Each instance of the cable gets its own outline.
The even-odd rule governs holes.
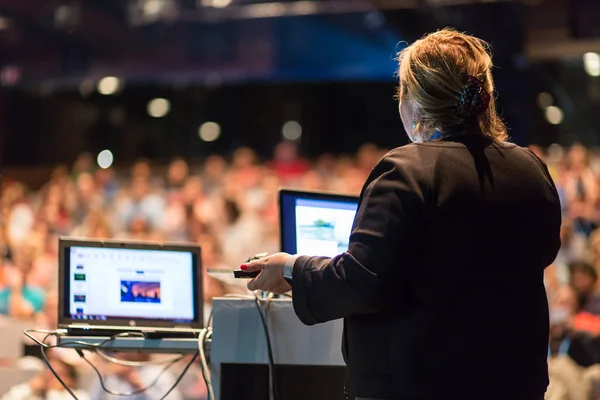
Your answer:
[[[200,339],[198,343],[200,355],[201,371],[203,379],[207,387],[207,391],[209,392],[209,400],[211,400],[210,393],[212,389],[212,384],[210,380],[208,366],[207,358],[205,352],[205,344],[208,339],[209,335],[202,332],[200,336]]]
[[[129,392],[117,392],[106,388],[103,376],[96,366],[92,362],[87,359],[82,351],[78,351],[79,354],[87,364],[91,366],[96,373],[99,379],[101,387],[106,393],[117,396],[133,396],[142,393],[146,391],[155,385],[165,372],[171,368],[174,364],[184,358],[184,356],[180,356],[177,358],[172,360],[166,365],[162,368],[160,372],[150,384],[143,388]],[[178,382],[182,379],[180,378],[177,382]],[[169,392],[173,390],[170,388]],[[187,371],[187,367],[184,372]]]
[[[97,348],[95,352],[102,358],[107,361],[116,364],[124,366],[135,367],[139,367],[147,365],[154,365],[167,364],[174,360],[175,362],[179,361],[184,358],[181,356],[177,356],[169,359],[159,360],[154,360],[143,362],[139,362],[123,360],[107,355],[101,348]]]
[[[85,356],[85,355],[81,349],[75,349],[87,364],[91,366],[98,376],[100,381],[100,385],[105,392],[113,395],[122,396],[132,396],[146,391],[155,385],[165,372],[173,366],[177,362],[184,358],[180,356],[170,361],[160,372],[150,384],[143,388],[129,393],[125,393],[112,391],[106,388],[103,377],[97,367],[90,362]],[[77,398],[71,390],[66,385],[51,366],[50,362],[45,353],[45,349],[63,347],[69,348],[68,344],[78,344],[88,346],[93,348],[97,351],[99,347],[110,341],[115,339],[118,336],[127,336],[119,334],[98,344],[90,344],[83,342],[77,342],[54,345],[49,345],[45,344],[45,340],[51,335],[47,335],[42,342],[45,346],[41,346],[41,351],[46,363],[55,376],[66,390],[77,400]],[[188,365],[183,372],[184,374],[190,366]],[[182,377],[181,377],[176,381],[179,382]],[[170,393],[173,389],[172,387],[169,391]]]
[[[87,364],[90,365],[97,375],[99,379],[102,388],[106,393],[117,396],[133,396],[146,391],[155,385],[165,372],[173,366],[177,362],[184,358],[184,355],[170,361],[160,372],[155,378],[152,383],[141,389],[126,393],[112,391],[106,388],[102,375],[96,366],[83,355],[82,357]],[[185,374],[191,366],[198,356],[199,352],[196,352],[190,361],[186,365],[174,383],[169,389],[161,398],[161,400],[166,398],[175,388],[180,382]]]
[[[46,346],[41,346],[40,348],[42,356],[47,366],[54,376],[74,400],[79,400],[78,398],[73,391],[69,388],[52,366],[49,359],[48,358],[45,351]],[[43,340],[44,343],[47,338],[52,334],[48,334]]]
[[[81,341],[69,341],[71,342],[55,345],[49,345],[44,342],[50,336],[60,337],[61,334],[67,332],[64,330],[56,330],[54,331],[48,330],[24,329],[24,334],[38,345],[47,348],[54,348],[58,347],[69,348],[75,348],[69,346],[76,345],[94,349],[103,347],[108,343],[120,337],[138,336],[143,338],[147,338],[145,334],[141,332],[125,332],[116,334],[98,343],[92,343]],[[31,333],[44,333],[46,336],[43,341],[39,341],[38,339],[31,335]]]
[[[267,344],[268,359],[269,369],[269,386],[270,394],[269,398],[275,400],[279,400],[279,397],[275,377],[275,366],[272,348],[271,341],[265,314],[264,315],[260,305],[260,300],[254,291],[254,298],[255,302],[263,327]],[[273,294],[272,293],[266,298],[267,310]]]
[[[42,342],[35,337],[30,334],[32,333],[39,333],[46,334],[45,340],[50,336],[58,336],[63,333],[65,334],[68,332],[65,330],[53,330],[33,329],[25,329],[23,332],[25,336],[26,336],[36,343],[37,345],[46,347],[48,345]]]
[[[175,388],[180,382],[183,378],[185,374],[199,355],[199,352],[196,352],[193,357],[180,374],[179,376],[169,390],[160,399],[160,400],[164,400]]]
[[[205,329],[200,332],[199,346],[199,350],[202,376],[206,385],[208,394],[208,400],[215,400],[214,393],[210,377],[209,376],[209,370],[206,356],[205,351],[205,345],[208,339],[212,337],[212,330]]]
[[[65,333],[65,330],[48,331],[50,330],[38,330],[26,329],[23,333],[40,346],[42,356],[46,364],[55,377],[74,400],[79,400],[75,394],[65,383],[56,372],[52,366],[45,350],[55,348],[73,348],[87,364],[91,366],[98,376],[103,390],[109,394],[121,396],[132,396],[146,391],[155,385],[162,375],[176,363],[185,357],[184,354],[169,360],[167,364],[156,377],[152,383],[144,388],[135,391],[130,393],[123,393],[111,391],[105,387],[102,375],[95,365],[88,360],[82,350],[73,346],[84,347],[97,353],[103,346],[119,337],[138,336],[146,337],[146,335],[140,332],[128,332],[116,334],[105,340],[99,343],[89,343],[81,341],[75,341],[53,345],[47,345],[46,340],[51,336],[59,337],[60,333]],[[174,383],[161,400],[165,399],[174,389],[179,383],[198,356],[200,352],[196,352],[194,356],[186,366]],[[46,335],[42,341],[34,337],[31,333],[44,333]],[[155,364],[155,362],[148,362],[146,363],[138,363],[137,367],[150,364]],[[114,359],[120,362],[124,360]]]

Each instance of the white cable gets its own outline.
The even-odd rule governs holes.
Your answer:
[[[60,347],[71,348],[70,345],[74,346],[77,345],[84,346],[88,348],[94,348],[95,352],[102,358],[109,362],[124,366],[135,367],[140,367],[148,365],[154,365],[167,364],[173,362],[177,362],[186,357],[181,355],[172,358],[159,360],[154,360],[142,362],[128,361],[109,356],[102,349],[104,343],[90,343],[82,341],[69,341]],[[24,334],[35,342],[36,344],[47,348],[49,345],[32,336],[31,333],[40,333],[48,335],[59,336],[63,333],[67,333],[67,330],[51,330],[25,329]],[[127,337],[131,335],[121,334],[120,337]],[[130,336],[138,336],[135,332]],[[142,333],[139,337],[145,337]],[[120,336],[116,336],[113,340]]]
[[[173,362],[177,362],[186,357],[182,355],[176,356],[168,359],[154,360],[139,362],[123,360],[107,355],[101,348],[97,348],[96,352],[100,357],[112,363],[124,366],[135,367],[140,367],[148,365],[154,365],[167,364]]]
[[[39,333],[51,336],[57,336],[63,333],[66,333],[67,331],[63,329],[55,330],[32,329],[25,329],[23,332],[24,334],[38,345],[41,346],[46,347],[50,346],[48,344],[44,343],[32,335],[31,333]]]
[[[215,400],[214,393],[211,381],[210,373],[207,361],[204,347],[206,340],[212,336],[212,329],[202,329],[199,338],[198,342],[198,346],[200,357],[201,367],[203,375],[207,388],[208,396],[208,400]]]
[[[138,336],[137,332],[118,334],[110,338],[99,343],[90,343],[82,341],[74,341],[53,345],[49,345],[45,343],[46,339],[50,336],[54,336],[58,339],[61,334],[67,333],[67,330],[46,330],[26,329],[22,332],[29,338],[41,347],[42,355],[47,366],[74,400],[78,400],[76,396],[51,366],[50,362],[44,352],[44,349],[55,348],[70,348],[75,349],[84,360],[95,370],[99,377],[103,389],[110,394],[123,396],[127,396],[143,392],[154,386],[160,377],[173,365],[185,357],[183,354],[168,360],[161,360],[139,363],[128,362],[114,358],[104,354],[100,354],[100,349],[107,343],[114,340],[119,337]],[[88,350],[92,349],[102,357],[113,363],[130,366],[141,366],[150,364],[165,363],[169,364],[162,370],[151,384],[140,390],[130,394],[117,393],[107,390],[102,381],[102,377],[97,369],[84,355],[82,350],[75,346],[80,346]],[[179,382],[192,363],[199,354],[198,352],[184,369],[180,376],[166,394],[163,398],[167,396],[175,387]],[[47,335],[41,341],[33,336],[31,333],[41,333]],[[145,338],[145,334],[141,333],[139,335]],[[213,395],[210,400],[215,400]],[[203,336],[206,337],[206,331]],[[212,385],[210,389],[212,393]]]

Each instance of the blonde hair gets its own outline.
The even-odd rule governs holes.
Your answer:
[[[478,127],[483,134],[499,141],[504,141],[508,137],[504,123],[497,114],[494,96],[494,84],[491,70],[493,66],[489,44],[478,38],[447,28],[425,36],[404,49],[398,55],[399,67],[398,74],[400,82],[397,95],[398,99],[409,104],[414,112],[415,122],[414,134],[427,141],[436,131],[444,133],[453,128],[468,124]],[[462,118],[457,112],[458,104],[469,76],[473,76],[481,81],[490,98],[487,108],[471,119]]]

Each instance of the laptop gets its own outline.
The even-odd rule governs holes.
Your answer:
[[[358,206],[358,197],[321,192],[313,192],[282,189],[279,193],[280,227],[281,251],[291,254],[300,254],[314,256],[324,256],[333,257],[347,251],[351,232]]]
[[[143,332],[149,336],[165,338],[176,337],[194,337],[203,326],[201,249],[196,244],[173,244],[81,239],[61,237],[59,241],[59,303],[58,328],[67,330],[68,334],[74,336],[109,336],[124,332]]]

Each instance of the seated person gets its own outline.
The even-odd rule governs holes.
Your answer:
[[[50,370],[46,368],[28,382],[12,387],[4,396],[0,397],[0,400],[41,400],[45,399],[54,400],[71,400],[72,396],[67,392],[59,381],[54,376]],[[73,392],[79,400],[90,400],[88,393],[78,388],[77,372],[73,366],[57,358],[51,358],[51,364],[58,375]]]
[[[581,310],[581,304],[575,290],[568,286],[561,286],[550,304],[550,329],[549,356],[568,356],[581,366],[587,367],[600,362],[600,317],[594,315]]]
[[[569,266],[571,284],[576,291],[578,296],[580,297],[579,301],[583,305],[581,311],[600,316],[600,294],[597,289],[598,282],[598,276],[597,272],[592,265],[584,261],[577,261],[571,263]]]
[[[42,311],[44,307],[45,295],[43,288],[33,287],[27,284],[27,269],[18,264],[14,266],[10,265],[6,265],[1,269],[0,278],[0,314],[22,319],[32,318],[36,313]]]

